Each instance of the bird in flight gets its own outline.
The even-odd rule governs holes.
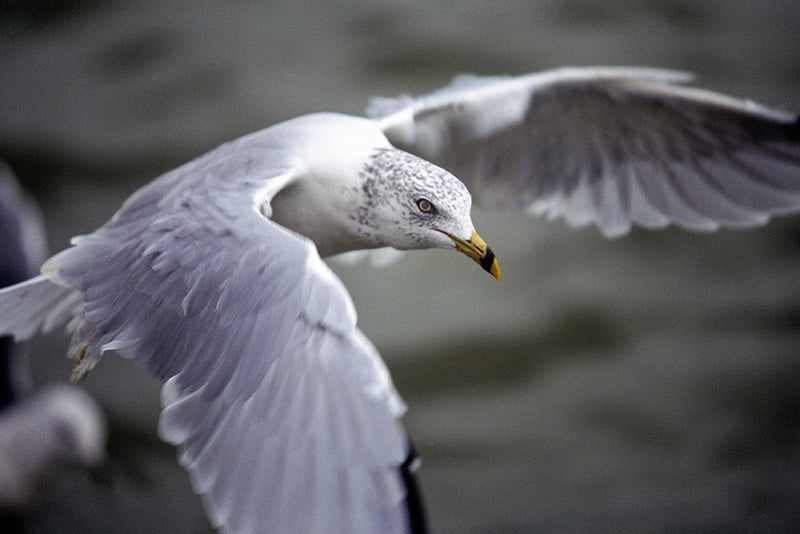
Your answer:
[[[405,408],[376,349],[356,326],[356,312],[347,291],[320,258],[347,251],[389,246],[399,249],[440,248],[460,250],[499,280],[498,260],[473,227],[470,214],[473,198],[483,206],[521,209],[579,226],[593,224],[606,236],[620,236],[632,227],[659,228],[672,224],[693,230],[760,225],[776,214],[800,210],[800,126],[797,115],[690,86],[686,73],[644,68],[567,68],[516,77],[463,76],[427,96],[372,100],[366,118],[330,113],[305,115],[237,139],[161,176],[132,195],[103,227],[72,240],[72,246],[49,259],[35,278],[0,291],[0,332],[24,339],[66,323],[71,336],[69,355],[76,360],[74,378],[82,377],[111,349],[135,361],[164,382],[159,435],[178,447],[180,463],[189,471],[194,490],[203,497],[211,524],[227,532],[421,532],[426,527],[414,478],[413,451],[399,421]]]

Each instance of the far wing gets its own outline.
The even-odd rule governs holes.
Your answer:
[[[194,489],[203,496],[213,523],[228,532],[403,532],[409,529],[401,467],[409,450],[398,419],[405,409],[376,350],[355,327],[355,312],[348,294],[308,241],[261,217],[247,187],[230,187],[229,176],[219,176],[196,162],[186,171],[203,175],[188,186],[173,173],[140,190],[104,228],[75,241],[75,246],[49,260],[43,271],[57,282],[83,292],[83,308],[73,336],[73,355],[84,360],[83,372],[106,350],[117,349],[123,356],[137,360],[164,381],[164,409],[160,425],[161,436],[179,447],[181,463],[191,472]]]
[[[488,77],[462,76],[447,87],[422,98],[374,99],[368,112],[378,120],[392,143],[446,168],[464,181],[480,205],[524,209],[553,218],[563,216],[573,226],[595,223],[605,235],[614,236],[627,232],[634,223],[653,229],[672,223],[691,229],[712,230],[722,226],[748,226],[764,223],[770,215],[800,209],[800,126],[798,116],[683,85],[692,78],[686,74],[653,69],[619,68],[569,68],[518,77]]]

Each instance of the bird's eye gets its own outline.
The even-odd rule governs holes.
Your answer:
[[[432,213],[436,210],[433,205],[429,200],[422,198],[417,200],[416,204],[419,210],[424,213]]]

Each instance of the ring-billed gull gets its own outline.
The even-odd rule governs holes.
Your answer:
[[[518,77],[462,77],[432,95],[373,101],[368,119],[328,113],[303,116],[233,141],[155,180],[131,196],[109,222],[45,263],[42,275],[0,293],[0,330],[24,339],[69,321],[76,378],[88,372],[108,349],[134,359],[164,381],[160,434],[176,446],[214,525],[231,532],[404,532],[424,529],[411,473],[410,447],[398,420],[405,409],[376,350],[357,328],[354,307],[343,286],[319,258],[350,250],[387,246],[403,249],[440,247],[460,250],[499,278],[497,260],[472,226],[470,189],[480,203],[564,217],[573,225],[595,224],[608,236],[623,234],[633,223],[655,228],[674,223],[694,230],[761,224],[772,214],[800,209],[800,129],[797,116],[688,86],[687,74],[651,69],[565,69]]]
[[[30,503],[35,497],[35,490],[41,480],[46,479],[45,472],[55,460],[74,460],[89,466],[96,465],[103,460],[105,449],[105,420],[99,407],[87,393],[75,387],[61,384],[47,387],[30,395],[26,390],[27,369],[16,352],[11,339],[3,336],[0,340],[0,512],[19,508]],[[22,281],[35,273],[45,256],[44,233],[37,207],[22,191],[8,167],[0,161],[0,288]]]

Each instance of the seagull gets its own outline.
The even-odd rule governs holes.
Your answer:
[[[3,336],[0,340],[0,512],[18,511],[33,502],[49,468],[58,460],[74,461],[87,466],[98,466],[104,458],[106,427],[102,410],[87,393],[75,387],[63,384],[49,386],[35,393],[26,392],[28,370],[17,355],[11,338]],[[8,166],[0,161],[0,287],[23,281],[35,273],[46,256],[44,232],[38,207],[22,190]]]
[[[114,350],[164,381],[159,436],[178,447],[179,462],[188,470],[194,491],[202,496],[211,523],[225,532],[422,532],[426,528],[421,499],[414,477],[418,462],[400,421],[405,407],[375,347],[357,327],[355,308],[344,286],[320,258],[348,251],[391,246],[401,250],[431,248],[458,250],[500,280],[498,259],[475,230],[470,214],[472,203],[565,219],[572,226],[594,225],[607,237],[621,236],[635,225],[657,229],[672,224],[696,231],[764,224],[772,215],[800,210],[800,128],[797,115],[690,86],[688,74],[656,68],[567,68],[514,77],[463,76],[427,96],[372,100],[366,118],[319,112],[283,122],[225,144],[160,177],[135,192],[106,224],[88,235],[73,238],[71,247],[48,259],[38,276],[0,292],[0,330],[22,340],[67,323],[76,380],[91,370],[105,352]]]

